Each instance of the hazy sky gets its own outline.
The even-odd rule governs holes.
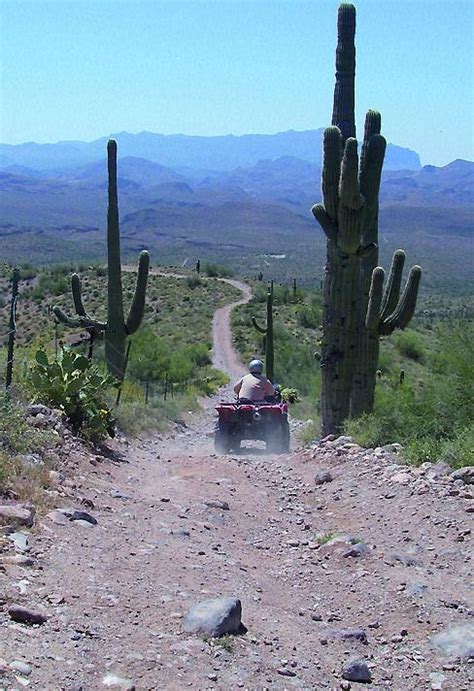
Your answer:
[[[327,0],[0,0],[1,25],[0,140],[5,143],[48,142],[70,139],[90,140],[122,130],[206,135],[256,133],[312,129],[329,124],[332,110],[337,9],[339,1]],[[357,0],[357,120],[360,132],[365,111],[370,107],[382,112],[383,132],[388,140],[419,152],[423,163],[443,165],[456,158],[473,159],[473,2],[469,0]]]

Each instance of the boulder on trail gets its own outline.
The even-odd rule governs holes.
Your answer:
[[[237,634],[242,630],[241,615],[241,601],[235,597],[222,597],[197,603],[191,607],[186,616],[183,623],[183,628],[186,633],[197,633],[209,635],[213,637],[218,637],[228,634]]]
[[[43,612],[19,605],[13,604],[8,608],[8,613],[11,619],[14,621],[31,625],[38,624],[44,624],[47,620],[47,615]]]
[[[0,523],[7,523],[16,527],[24,526],[28,527],[32,527],[34,522],[34,517],[36,512],[35,507],[31,506],[26,507],[18,505],[2,505],[0,508]]]
[[[474,466],[467,466],[454,471],[451,473],[451,477],[455,480],[462,480],[466,484],[474,484]]]
[[[364,660],[354,660],[344,665],[342,672],[342,676],[344,680],[366,683],[370,683],[372,679],[370,670],[367,664]]]

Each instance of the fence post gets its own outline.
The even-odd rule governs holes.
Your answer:
[[[12,277],[12,292],[10,310],[8,345],[6,374],[5,387],[7,390],[12,383],[13,367],[13,360],[16,329],[16,309],[18,293],[19,292],[18,288],[20,277],[20,273],[18,269],[14,267]]]
[[[125,377],[131,346],[132,341],[130,340],[129,339],[127,346],[124,363],[123,372],[123,377],[120,384],[117,394],[116,405],[118,406],[120,402],[122,390],[123,382],[124,384]]]

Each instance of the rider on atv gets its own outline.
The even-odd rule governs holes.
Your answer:
[[[256,359],[249,362],[249,373],[238,380],[234,387],[234,391],[237,395],[240,402],[264,402],[265,400],[272,399],[275,395],[275,389],[270,381],[262,374],[263,370],[263,361]]]

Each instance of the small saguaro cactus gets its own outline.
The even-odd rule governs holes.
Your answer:
[[[92,330],[97,334],[105,333],[105,356],[109,373],[120,380],[124,379],[126,338],[139,328],[144,313],[146,289],[149,270],[149,253],[145,251],[140,252],[137,281],[134,295],[126,321],[124,317],[121,266],[117,184],[117,142],[110,139],[107,145],[108,163],[108,204],[107,227],[108,285],[107,321],[103,322],[93,319],[86,311],[82,299],[80,277],[74,273],[71,278],[71,289],[77,318],[70,318],[58,307],[54,306],[54,313],[58,320],[70,327]]]
[[[266,327],[264,328],[259,325],[254,317],[252,317],[252,322],[255,329],[264,336],[265,348],[265,372],[268,379],[272,382],[274,381],[274,345],[273,322],[273,281],[267,292],[266,308],[267,314]]]
[[[198,275],[200,274],[200,272],[201,264],[199,258],[196,263],[196,267],[195,268]]]
[[[8,339],[5,386],[7,390],[12,383],[13,373],[13,366],[14,350],[16,330],[16,308],[19,291],[20,272],[18,268],[14,268],[12,274],[12,291],[10,307],[10,313]]]

